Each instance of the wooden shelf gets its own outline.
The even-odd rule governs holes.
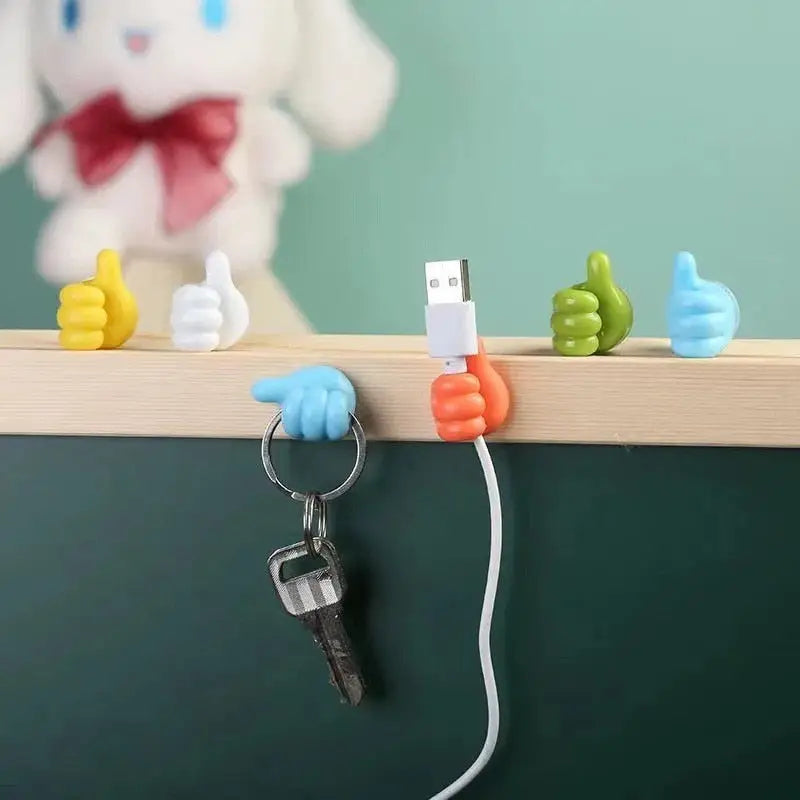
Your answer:
[[[426,355],[424,337],[341,336],[261,337],[225,353],[191,354],[174,352],[167,340],[141,336],[121,351],[78,353],[59,350],[55,332],[1,331],[0,336],[0,435],[27,435],[260,438],[273,410],[251,400],[249,387],[260,377],[285,374],[304,365],[331,364],[349,375],[359,394],[358,415],[372,439],[421,441],[436,439],[428,407],[429,386],[441,366]],[[486,345],[500,371],[511,381],[514,397],[513,420],[495,440],[518,442],[800,447],[800,340],[736,340],[723,357],[710,360],[686,360],[673,357],[664,341],[634,338],[610,356],[570,359],[556,356],[545,339],[488,339]]]

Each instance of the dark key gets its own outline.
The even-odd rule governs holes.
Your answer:
[[[342,620],[342,601],[346,591],[346,582],[336,550],[328,539],[315,538],[313,543],[318,549],[318,554],[326,561],[326,566],[307,574],[286,579],[282,575],[284,565],[309,554],[305,542],[279,550],[268,559],[268,567],[270,576],[283,606],[290,615],[300,620],[311,632],[324,654],[329,667],[331,683],[338,689],[343,701],[353,706],[359,705],[365,693],[364,681],[353,652],[350,640]]]

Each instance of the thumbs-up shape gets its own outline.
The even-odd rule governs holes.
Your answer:
[[[244,297],[234,284],[229,260],[223,252],[215,251],[206,258],[206,280],[200,285],[189,284],[179,288],[173,296],[171,323],[173,345],[179,350],[199,352],[208,352],[230,348],[242,338],[248,329],[250,321],[249,308]]]
[[[467,358],[467,372],[458,374],[443,374],[436,378],[431,387],[431,409],[439,437],[446,442],[459,442],[472,441],[485,434],[491,434],[506,422],[510,409],[510,391],[508,386],[489,360],[484,345],[481,340],[478,354]]]
[[[607,353],[627,338],[633,326],[633,308],[627,295],[614,281],[609,257],[605,253],[595,252],[589,256],[587,264],[587,280],[572,287],[558,292],[553,299],[554,312],[551,318],[551,325],[554,334],[553,343],[556,350],[565,356],[583,356]]]
[[[597,352],[599,345],[598,335],[603,327],[602,321],[598,313],[599,302],[596,296],[588,291],[577,289],[566,289],[557,293],[553,299],[553,313],[551,320],[554,347],[561,354],[567,356],[588,356]]]
[[[138,310],[135,298],[125,284],[122,275],[120,254],[110,250],[103,250],[98,257],[95,277],[82,283],[67,286],[60,292],[60,306],[57,316],[58,325],[61,330],[59,340],[62,347],[73,350],[117,349],[129,340],[135,331],[138,321]]]
[[[740,318],[739,305],[733,292],[722,284],[706,280],[699,276],[695,259],[691,253],[681,252],[675,257],[672,288],[668,301],[667,312],[668,330],[673,352],[678,356],[690,358],[710,358],[719,355],[734,337],[738,329]]]
[[[351,416],[356,406],[356,393],[349,379],[337,369],[327,366],[316,366],[301,369],[287,376],[263,379],[254,385],[252,393],[256,401],[281,405],[283,427],[290,438],[314,441],[339,440],[346,436],[351,426]]]

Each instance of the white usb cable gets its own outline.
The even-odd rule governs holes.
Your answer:
[[[429,352],[432,357],[444,360],[446,374],[467,373],[467,357],[478,354],[479,346],[474,302],[471,301],[467,260],[455,261],[430,262],[426,264],[427,299],[426,312],[426,327]],[[488,572],[478,635],[479,654],[485,689],[488,714],[487,732],[483,747],[475,761],[464,774],[430,800],[446,800],[458,794],[480,774],[489,762],[495,750],[498,738],[500,717],[499,700],[491,653],[491,630],[499,580],[502,550],[502,513],[500,493],[494,466],[485,440],[481,435],[474,443],[485,476],[490,510],[490,550]]]

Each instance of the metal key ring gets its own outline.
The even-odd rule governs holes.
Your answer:
[[[330,491],[317,494],[319,500],[325,503],[340,497],[352,488],[358,480],[364,468],[366,459],[366,437],[359,421],[351,412],[351,429],[355,439],[357,451],[355,464],[349,476],[340,486]],[[306,501],[309,493],[295,491],[285,485],[278,477],[272,458],[272,445],[275,433],[282,420],[282,412],[279,410],[266,429],[262,441],[262,460],[267,476],[283,493],[295,500]]]
[[[311,493],[305,497],[303,520],[303,537],[308,555],[317,555],[321,553],[322,545],[318,542],[327,538],[327,503],[321,499],[319,494]]]

